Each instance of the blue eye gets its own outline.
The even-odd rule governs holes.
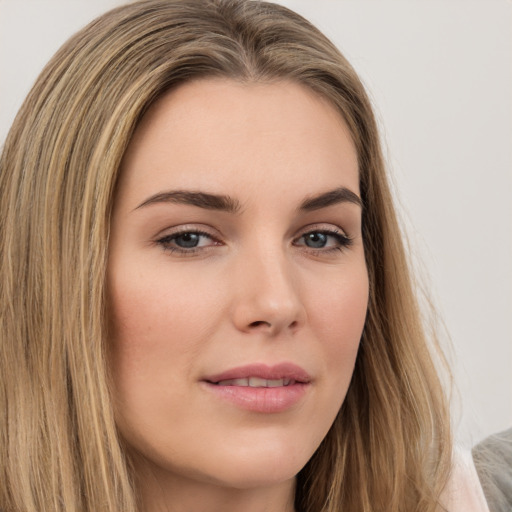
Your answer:
[[[328,242],[328,237],[325,233],[317,232],[314,232],[303,235],[304,241],[306,246],[313,248],[322,248],[326,246]]]
[[[341,250],[346,247],[347,247],[352,243],[351,239],[342,233],[337,231],[321,230],[314,230],[306,233],[300,236],[295,243],[295,245],[304,246],[310,249],[327,251],[334,250]]]
[[[182,248],[193,248],[198,246],[200,241],[201,235],[197,233],[185,233],[177,235],[173,238],[176,245]]]
[[[218,244],[218,243],[212,236],[205,232],[188,230],[167,235],[156,241],[165,250],[173,252],[188,253],[192,253],[199,249]]]

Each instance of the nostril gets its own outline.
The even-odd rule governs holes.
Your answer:
[[[264,321],[255,321],[250,324],[250,327],[258,327],[262,326],[271,327],[271,326],[270,322]]]
[[[250,329],[251,328],[257,329],[258,328],[266,328],[271,329],[272,327],[276,328],[276,325],[270,322],[266,321],[255,321],[249,324]],[[294,329],[298,326],[298,322],[297,321],[293,321],[288,327],[293,330]]]

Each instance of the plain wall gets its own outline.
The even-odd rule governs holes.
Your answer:
[[[359,72],[373,99],[382,129],[384,144],[411,244],[411,253],[422,279],[427,281],[434,301],[451,337],[451,348],[445,340],[460,397],[453,410],[459,442],[467,446],[494,432],[512,426],[512,2],[504,0],[339,0],[284,0],[280,1],[310,19],[332,39]],[[0,0],[0,144],[4,139],[16,112],[42,67],[65,39],[95,16],[122,2],[111,0]]]

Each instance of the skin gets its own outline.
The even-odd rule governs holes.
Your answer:
[[[147,113],[134,134],[123,163],[112,218],[108,281],[111,327],[111,363],[117,424],[135,464],[144,511],[210,511],[281,512],[293,510],[295,478],[327,433],[343,401],[351,378],[367,310],[368,282],[361,232],[361,208],[357,201],[338,199],[332,205],[300,210],[305,200],[342,187],[359,196],[357,154],[345,123],[333,106],[301,85],[288,82],[243,84],[228,80],[210,79],[185,84],[163,96]],[[269,413],[247,410],[217,396],[205,385],[204,377],[251,363],[276,364],[289,361],[303,368],[312,377],[299,401],[281,412]],[[153,196],[172,190],[228,195],[238,208],[236,213],[158,199]],[[207,234],[186,235],[195,229]]]

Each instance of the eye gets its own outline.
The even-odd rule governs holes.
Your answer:
[[[342,232],[337,230],[312,230],[301,235],[299,238],[295,240],[294,244],[298,246],[303,246],[309,249],[325,252],[336,250],[342,250],[347,247],[352,243],[352,239],[350,238]]]
[[[186,254],[191,254],[211,246],[220,245],[220,242],[212,237],[209,233],[197,230],[183,230],[165,236],[157,240],[156,243],[161,246],[164,250]]]

